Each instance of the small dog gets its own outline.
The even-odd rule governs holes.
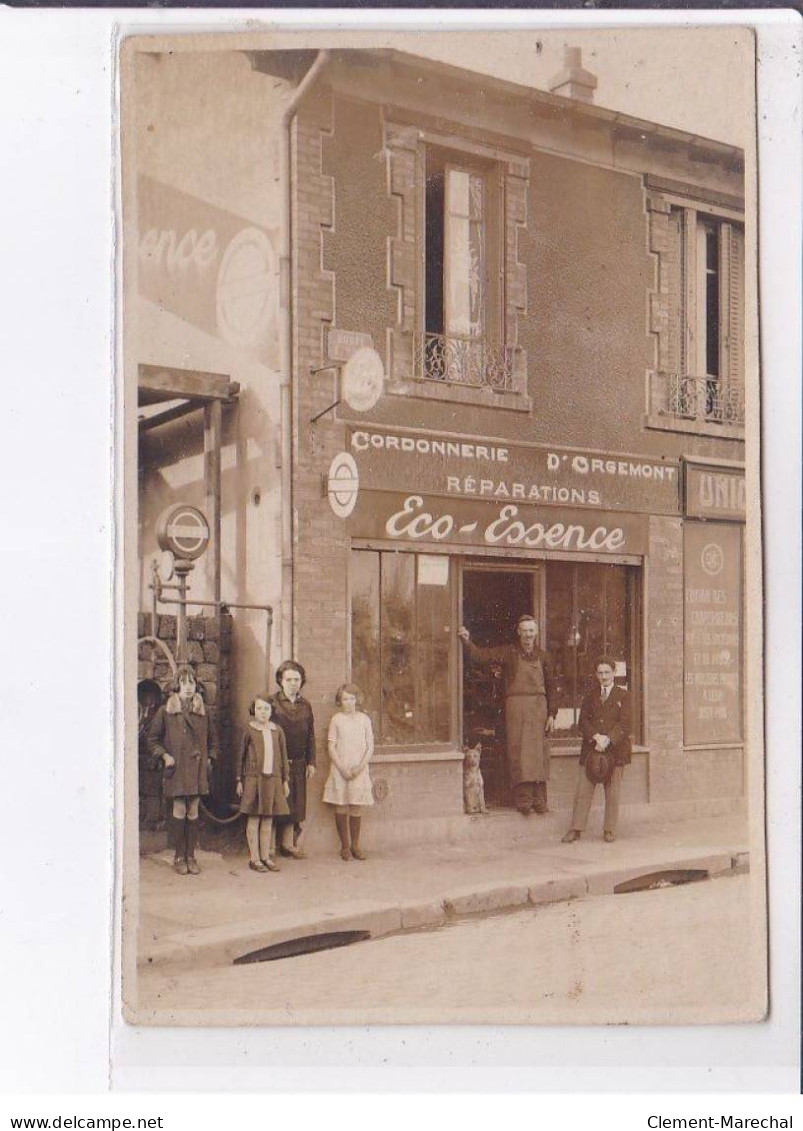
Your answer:
[[[464,747],[463,787],[464,797],[464,811],[468,814],[487,813],[484,792],[484,784],[480,768],[481,744],[478,744],[473,747]]]

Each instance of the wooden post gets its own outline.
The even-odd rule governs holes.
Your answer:
[[[221,551],[220,542],[221,520],[221,463],[222,417],[221,401],[215,400],[204,406],[204,471],[206,516],[210,527],[210,542],[206,557],[207,576],[211,586],[213,600],[219,605],[221,597]]]

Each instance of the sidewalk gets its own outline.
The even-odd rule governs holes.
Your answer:
[[[604,844],[596,826],[571,846],[559,842],[566,818],[525,819],[505,812],[478,819],[494,825],[475,840],[372,852],[366,836],[367,861],[343,862],[337,854],[317,852],[304,861],[281,859],[281,873],[252,873],[245,854],[229,857],[207,851],[199,854],[202,875],[183,877],[173,873],[171,852],[141,859],[139,963],[164,966],[191,963],[193,967],[225,964],[250,951],[292,938],[337,930],[366,929],[376,936],[409,929],[437,928],[454,917],[609,893],[625,880],[670,868],[698,868],[715,875],[749,865],[746,819],[730,815],[681,822],[629,821],[614,844]]]

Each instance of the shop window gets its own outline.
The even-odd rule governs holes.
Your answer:
[[[714,433],[719,429],[744,427],[744,233],[742,223],[689,206],[672,205],[666,215],[666,235],[660,252],[662,283],[667,302],[663,345],[659,348],[664,369],[654,375],[652,401],[661,416],[670,418],[687,428]]]
[[[501,169],[494,161],[472,160],[429,145],[425,151],[424,224],[424,327],[420,355],[420,374],[424,379],[458,385],[488,387],[501,391],[513,389],[513,374],[510,356],[504,345],[502,330],[502,242]]]
[[[557,706],[555,737],[576,736],[579,711],[584,694],[595,682],[596,661],[601,654],[610,655],[616,662],[616,682],[631,692],[634,711],[634,735],[640,733],[640,672],[638,668],[637,627],[637,571],[631,567],[585,563],[546,562],[546,646],[553,663]]]
[[[388,551],[354,550],[351,554],[351,678],[363,689],[379,746],[391,746],[449,742],[451,737],[451,682],[452,656],[450,560],[446,557]]]

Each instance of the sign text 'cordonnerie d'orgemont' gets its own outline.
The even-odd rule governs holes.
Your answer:
[[[469,440],[447,435],[407,433],[375,428],[349,429],[348,448],[356,460],[362,482],[375,490],[407,490],[430,494],[528,504],[666,514],[679,514],[679,463],[634,456]]]

